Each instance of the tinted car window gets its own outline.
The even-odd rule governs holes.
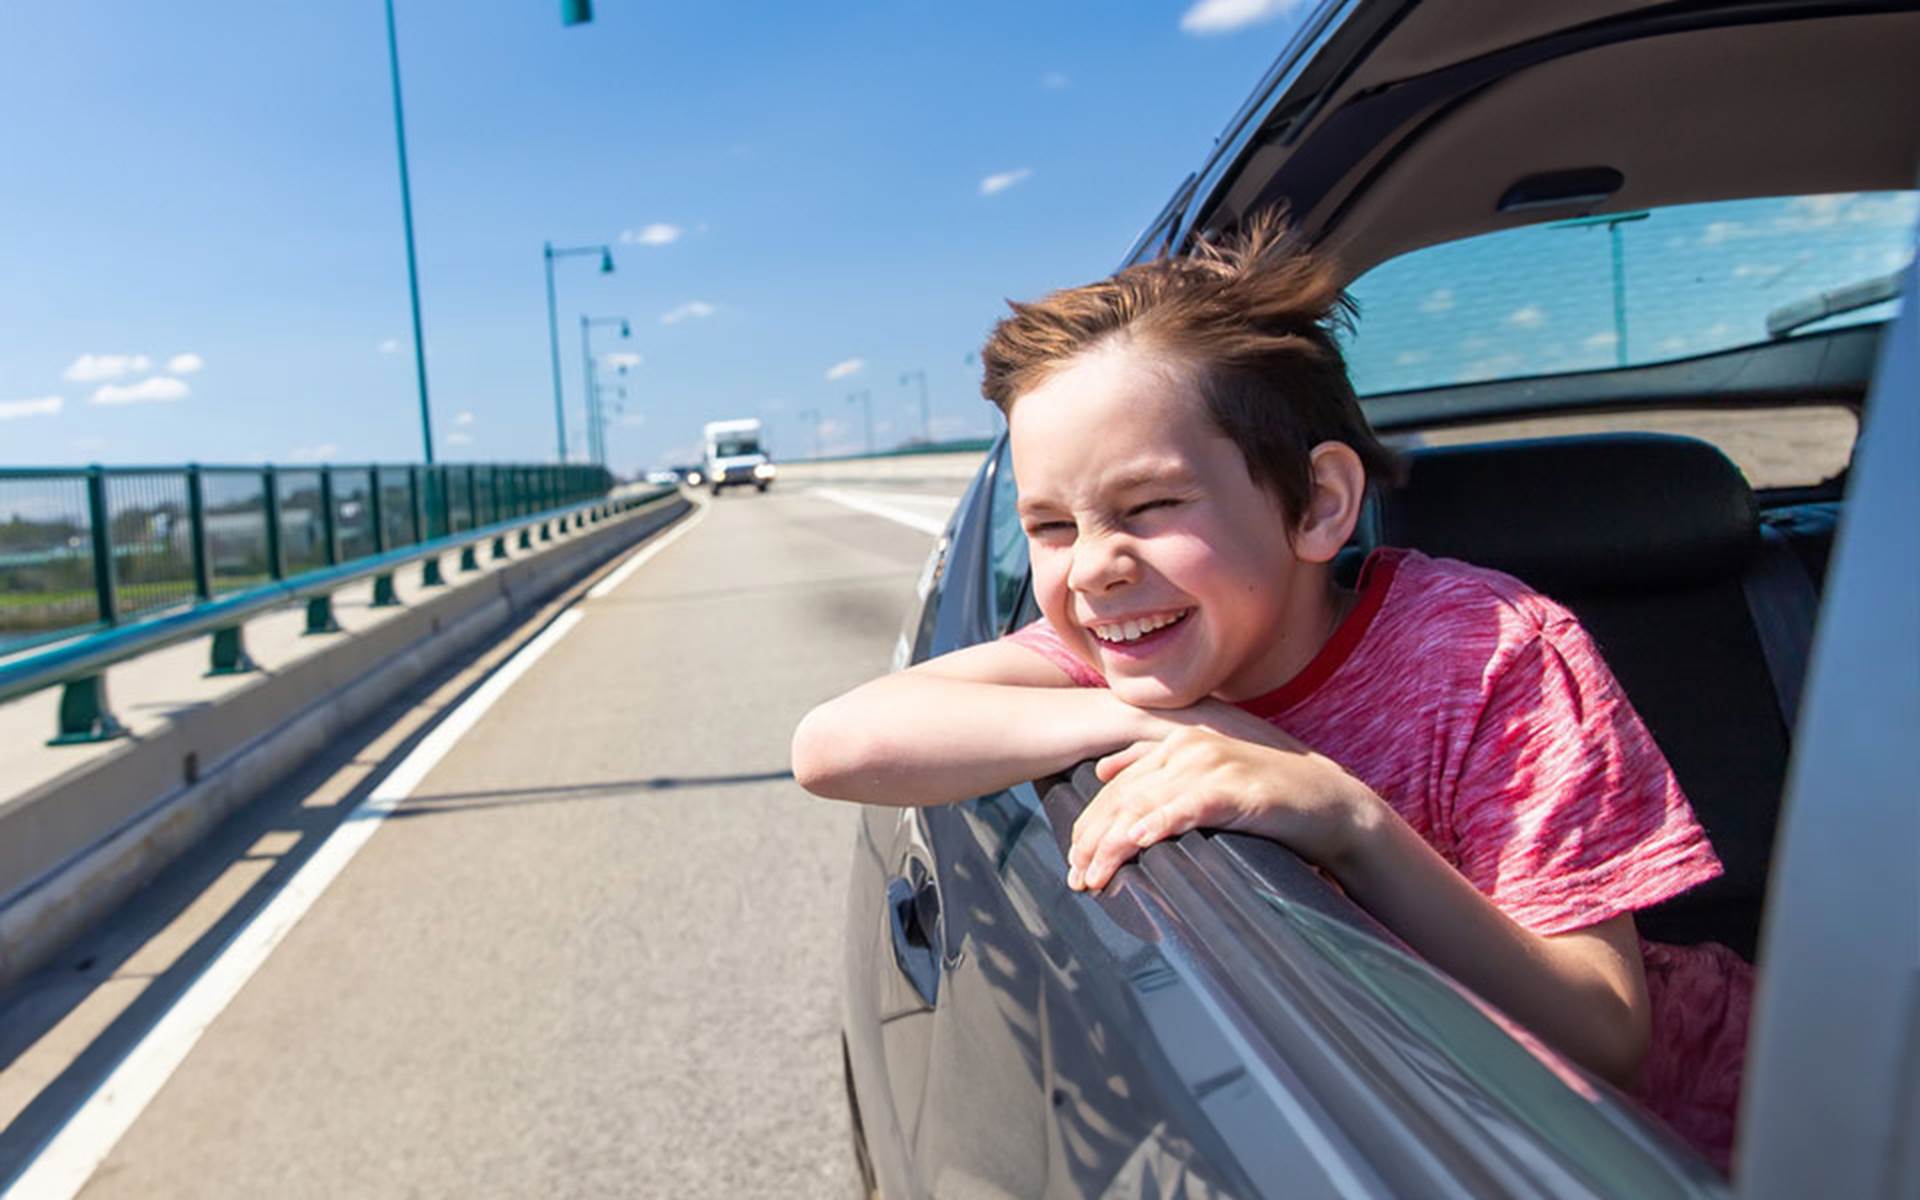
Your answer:
[[[1017,495],[1010,459],[1010,446],[1003,441],[993,466],[993,477],[988,509],[988,585],[995,633],[1004,632],[1016,614],[1028,574],[1028,545],[1016,511]]]
[[[1502,230],[1410,252],[1367,271],[1349,289],[1361,315],[1347,344],[1355,390],[1363,395],[1662,362],[1888,318],[1893,302],[1837,306],[1833,317],[1803,323],[1769,324],[1831,292],[1853,293],[1909,262],[1920,194],[1901,192],[1795,196],[1680,205]]]

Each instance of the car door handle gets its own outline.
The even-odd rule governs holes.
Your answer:
[[[886,892],[892,949],[897,966],[923,1001],[930,1007],[936,1003],[942,953],[938,945],[939,903],[937,887],[931,878],[923,879],[917,887],[906,878],[896,877],[889,881]]]

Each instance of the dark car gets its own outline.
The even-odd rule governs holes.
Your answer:
[[[1343,263],[1361,311],[1347,350],[1365,411],[1408,454],[1405,486],[1376,495],[1351,552],[1396,543],[1508,570],[1579,614],[1668,757],[1727,866],[1725,878],[1638,916],[1649,939],[1724,942],[1756,961],[1760,978],[1734,1184],[1614,1089],[1566,1061],[1402,945],[1283,847],[1247,836],[1198,832],[1149,849],[1097,895],[1067,889],[1065,835],[1096,786],[1088,767],[946,808],[862,809],[846,928],[845,1057],[856,1149],[869,1189],[888,1196],[1890,1196],[1920,1189],[1915,767],[1920,714],[1920,565],[1915,315],[1888,298],[1914,292],[1915,156],[1920,134],[1920,12],[1911,4],[1362,2],[1320,5],[1124,262],[1181,252],[1275,203]],[[1005,444],[993,449],[934,551],[896,657],[905,664],[988,639],[1036,618]]]

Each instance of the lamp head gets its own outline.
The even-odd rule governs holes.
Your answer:
[[[629,323],[626,319],[622,319],[620,327],[620,337],[625,338],[630,337],[630,328]]]
[[[615,269],[610,249],[603,249],[602,258],[600,269],[601,273],[605,274],[609,274],[613,273]]]

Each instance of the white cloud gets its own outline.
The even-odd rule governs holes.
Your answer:
[[[1544,325],[1547,319],[1544,310],[1535,305],[1528,305],[1511,312],[1506,319],[1509,324],[1521,329],[1535,329]]]
[[[1393,360],[1396,366],[1408,366],[1417,365],[1426,361],[1429,356],[1426,352],[1415,350],[1400,351]]]
[[[621,415],[617,421],[618,425],[629,427],[643,426],[646,422],[644,413],[634,412],[628,412]]]
[[[601,361],[609,367],[618,370],[622,368],[630,369],[640,366],[644,361],[643,356],[633,352],[614,352],[601,355]]]
[[[1678,354],[1684,351],[1687,346],[1686,337],[1674,335],[1662,339],[1658,344],[1657,348],[1660,353],[1667,354]]]
[[[470,445],[475,440],[470,433],[456,430],[447,434],[444,441],[449,445]]]
[[[106,384],[96,390],[89,401],[96,405],[120,405],[155,402],[169,402],[184,399],[191,393],[188,385],[177,379],[154,376],[130,385]]]
[[[190,374],[200,371],[204,366],[204,359],[196,353],[183,353],[171,357],[166,364],[166,370],[170,373],[176,375],[183,375]]]
[[[149,356],[134,354],[81,354],[63,373],[63,377],[71,382],[96,383],[116,379],[135,372],[148,371],[151,367]]]
[[[1470,381],[1508,377],[1519,374],[1526,365],[1526,358],[1522,354],[1509,352],[1489,356],[1466,364],[1462,370],[1461,377],[1464,381]]]
[[[1290,12],[1299,6],[1301,0],[1199,0],[1182,15],[1179,25],[1183,32],[1196,35],[1209,35],[1230,33]]]
[[[1708,248],[1748,235],[1749,227],[1744,221],[1711,221],[1705,226],[1699,244]]]
[[[980,181],[979,190],[980,195],[993,195],[1019,184],[1032,176],[1035,172],[1030,168],[1020,168],[1015,170],[989,175]]]
[[[380,341],[375,347],[377,352],[381,354],[394,354],[399,352],[402,346],[401,342],[397,339],[390,338]]]
[[[683,235],[684,231],[681,227],[669,223],[658,222],[649,224],[638,230],[622,230],[618,239],[621,243],[654,246],[661,246],[673,243]]]
[[[475,414],[471,411],[462,411],[455,416],[455,426],[471,426],[475,421]]]
[[[690,318],[704,318],[713,315],[718,309],[711,303],[700,300],[693,300],[680,305],[661,315],[659,319],[662,324],[671,325],[679,323]]]
[[[64,398],[58,394],[48,396],[9,401],[0,401],[0,420],[8,420],[32,416],[54,415],[60,412],[64,405]]]
[[[1604,331],[1594,333],[1582,341],[1583,348],[1592,351],[1601,351],[1613,349],[1617,340],[1616,333]]]
[[[853,375],[865,368],[865,360],[857,357],[844,360],[835,364],[826,371],[825,378],[830,381],[839,380]]]
[[[1068,87],[1070,83],[1069,77],[1064,73],[1055,71],[1047,73],[1041,77],[1041,86],[1049,90],[1062,90]]]
[[[1422,299],[1419,305],[1420,311],[1427,314],[1437,314],[1447,312],[1455,306],[1455,296],[1451,289],[1441,288],[1430,293]]]
[[[107,438],[95,435],[89,435],[72,439],[70,445],[76,452],[87,453],[103,449],[108,445]]]
[[[332,443],[323,443],[314,445],[299,447],[289,450],[285,456],[287,462],[313,462],[329,460],[335,457],[339,450],[339,445]]]

